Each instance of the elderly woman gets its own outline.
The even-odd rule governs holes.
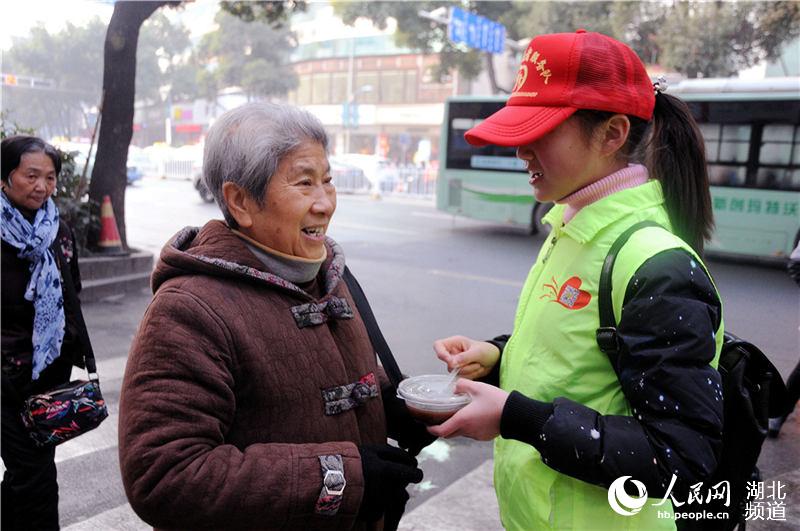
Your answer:
[[[327,157],[328,138],[319,121],[307,112],[288,106],[261,103],[242,106],[219,117],[207,135],[204,159],[204,180],[221,209],[226,221],[211,221],[202,228],[184,228],[164,248],[151,280],[155,294],[132,345],[121,394],[119,437],[123,482],[133,510],[156,528],[209,529],[358,529],[395,527],[407,499],[406,486],[423,478],[413,456],[433,439],[398,406],[394,390],[389,388],[355,304],[341,276],[346,263],[341,247],[325,235],[337,202]],[[357,383],[363,392],[356,401],[346,398]],[[387,445],[387,433],[410,451]]]
[[[61,166],[61,157],[54,147],[34,136],[20,135],[2,139],[2,186],[2,369],[2,458],[5,468],[2,484],[2,530],[30,529],[45,530],[58,529],[58,492],[54,446],[37,447],[22,422],[20,413],[25,397],[43,392],[69,381],[72,363],[84,363],[78,337],[85,331],[76,294],[81,286],[73,233],[60,216],[52,198]],[[73,289],[66,289],[69,282]]]

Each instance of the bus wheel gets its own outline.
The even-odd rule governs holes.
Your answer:
[[[547,203],[536,203],[533,209],[530,231],[531,235],[542,234],[548,234],[552,228],[549,224],[543,223],[542,219],[550,210],[554,205],[554,203],[549,202]]]

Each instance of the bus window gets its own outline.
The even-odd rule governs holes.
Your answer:
[[[722,138],[720,144],[719,155],[718,162],[733,162],[746,163],[748,158],[751,129],[750,125],[722,125]]]
[[[756,183],[758,188],[773,189],[796,190],[800,187],[796,181],[800,162],[800,140],[798,136],[798,128],[792,125],[778,124],[768,124],[763,127],[762,141],[759,153],[759,166]]]
[[[746,163],[748,158],[751,129],[751,125],[726,125],[714,123],[699,124],[706,146],[706,157],[709,163],[719,162],[724,163]]]
[[[756,185],[758,188],[779,190],[787,190],[798,189],[798,182],[792,182],[800,177],[800,171],[794,171],[783,168],[760,167],[757,172]]]
[[[793,139],[796,128],[790,125],[766,125],[763,129],[762,143],[759,160],[760,164],[767,164],[788,165],[792,163],[793,147],[797,149],[796,144],[793,146]],[[794,162],[800,162],[796,158]]]
[[[800,169],[790,172],[792,173],[788,176],[790,179],[788,182],[788,186],[791,190],[800,191]]]
[[[720,125],[711,123],[700,123],[698,125],[704,139],[706,151],[706,158],[710,161],[714,161],[718,160],[718,156],[720,135]]]
[[[746,171],[746,167],[742,166],[732,166],[709,164],[708,168],[709,184],[719,186],[743,186],[745,181]]]
[[[464,138],[464,133],[482,121],[465,118],[456,118],[451,120],[446,155],[446,168],[453,169],[488,170],[519,172],[525,171],[525,163],[516,157],[516,148],[491,145],[479,147],[470,146]]]

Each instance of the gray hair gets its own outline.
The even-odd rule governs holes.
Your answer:
[[[320,120],[305,110],[290,105],[269,103],[248,103],[225,113],[216,120],[209,130],[205,142],[203,169],[203,182],[217,202],[228,225],[235,229],[238,225],[229,211],[222,192],[224,182],[232,182],[244,189],[260,205],[264,205],[267,186],[283,158],[305,141],[319,142],[327,154],[328,148],[328,137]]]

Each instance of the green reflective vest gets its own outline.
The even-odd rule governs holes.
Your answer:
[[[660,183],[649,181],[643,185],[613,194],[585,207],[568,224],[561,226],[565,205],[556,205],[544,219],[554,227],[528,276],[519,299],[512,336],[506,345],[501,359],[500,386],[507,391],[516,390],[531,398],[549,402],[558,397],[565,397],[589,407],[604,415],[631,415],[630,408],[607,356],[597,345],[595,335],[599,322],[597,293],[602,263],[611,245],[622,232],[639,221],[648,219],[670,228]],[[495,484],[503,526],[512,530],[573,529],[578,531],[601,529],[627,530],[676,529],[673,519],[659,517],[658,511],[673,513],[670,501],[657,508],[651,505],[661,499],[649,500],[638,514],[631,516],[618,515],[608,506],[608,490],[557,472],[543,463],[541,454],[529,444],[498,437],[495,442]],[[664,250],[675,248],[685,249],[701,261],[687,244],[667,231],[657,227],[637,231],[618,254],[612,277],[612,298],[615,315],[619,323],[626,286],[636,271],[647,259]],[[722,324],[717,334],[716,366],[723,340]]]

